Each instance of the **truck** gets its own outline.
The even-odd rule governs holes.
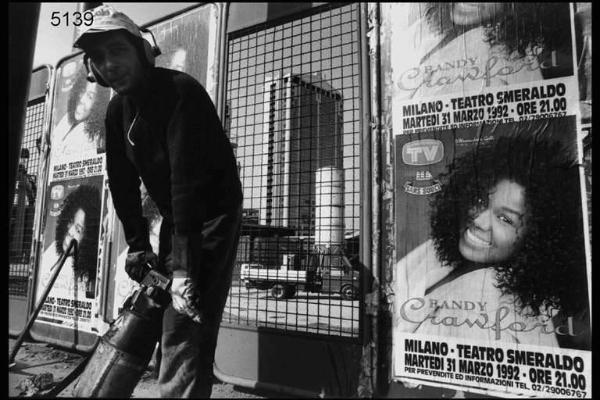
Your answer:
[[[292,298],[300,290],[315,293],[339,293],[344,300],[357,300],[360,292],[360,273],[344,255],[340,255],[343,260],[342,268],[326,266],[324,262],[328,257],[318,253],[313,253],[308,256],[307,262],[297,263],[298,254],[284,254],[282,264],[277,268],[269,267],[259,263],[245,263],[241,265],[240,277],[246,289],[270,290],[271,297],[278,300]]]

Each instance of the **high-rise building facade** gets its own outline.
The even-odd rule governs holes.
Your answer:
[[[297,75],[287,74],[281,78],[276,76],[265,81],[264,143],[268,146],[261,165],[263,169],[260,214],[260,222],[263,224],[288,227],[296,229],[298,235],[314,235],[316,182],[317,170],[324,167],[343,168],[343,155],[342,130],[343,124],[342,95],[318,75]]]

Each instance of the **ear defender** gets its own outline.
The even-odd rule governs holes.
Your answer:
[[[148,62],[151,66],[155,66],[155,59],[158,55],[162,54],[160,49],[157,44],[155,38],[153,34],[149,29],[145,28],[140,28],[140,33],[141,33],[144,50],[145,55]]]
[[[109,85],[102,79],[100,75],[95,68],[89,56],[85,53],[83,62],[87,71],[87,78],[86,76],[87,81],[98,84],[103,87],[109,87]]]

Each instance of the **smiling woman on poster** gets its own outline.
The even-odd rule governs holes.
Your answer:
[[[589,325],[586,267],[578,167],[570,151],[557,141],[545,140],[550,137],[558,137],[562,129],[557,123],[536,121],[519,125],[518,131],[498,138],[493,145],[483,144],[455,159],[441,179],[443,189],[433,197],[431,204],[431,238],[401,259],[396,266],[397,295],[403,295],[396,304],[398,329],[403,332],[488,341],[491,345],[497,341],[558,347],[560,342],[589,343],[589,332],[582,328]],[[568,332],[565,327],[555,325],[566,321],[560,315],[575,318],[576,332]],[[492,131],[499,136],[501,127]],[[578,337],[562,338],[571,334]]]
[[[110,95],[110,91],[86,80],[87,72],[82,66],[78,71],[69,95],[67,106],[67,112],[54,129],[52,135],[52,156],[56,161],[66,157],[78,154],[93,155],[105,152],[104,111]]]
[[[42,258],[42,282],[45,287],[54,269],[58,267],[58,262],[65,253],[70,243],[74,239],[78,241],[78,258],[75,264],[73,254],[68,256],[54,285],[54,289],[73,291],[76,298],[83,297],[94,298],[98,245],[99,226],[101,199],[99,190],[92,186],[83,184],[65,197],[57,222],[55,232],[55,239],[44,252]]]

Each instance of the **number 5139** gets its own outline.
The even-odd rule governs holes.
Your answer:
[[[93,14],[91,11],[81,12],[77,11],[72,13],[72,21],[69,20],[69,12],[65,12],[61,16],[59,11],[53,11],[51,18],[51,25],[55,26],[59,26],[63,22],[67,27],[70,21],[74,26],[79,26],[83,25],[90,26],[93,22]]]

